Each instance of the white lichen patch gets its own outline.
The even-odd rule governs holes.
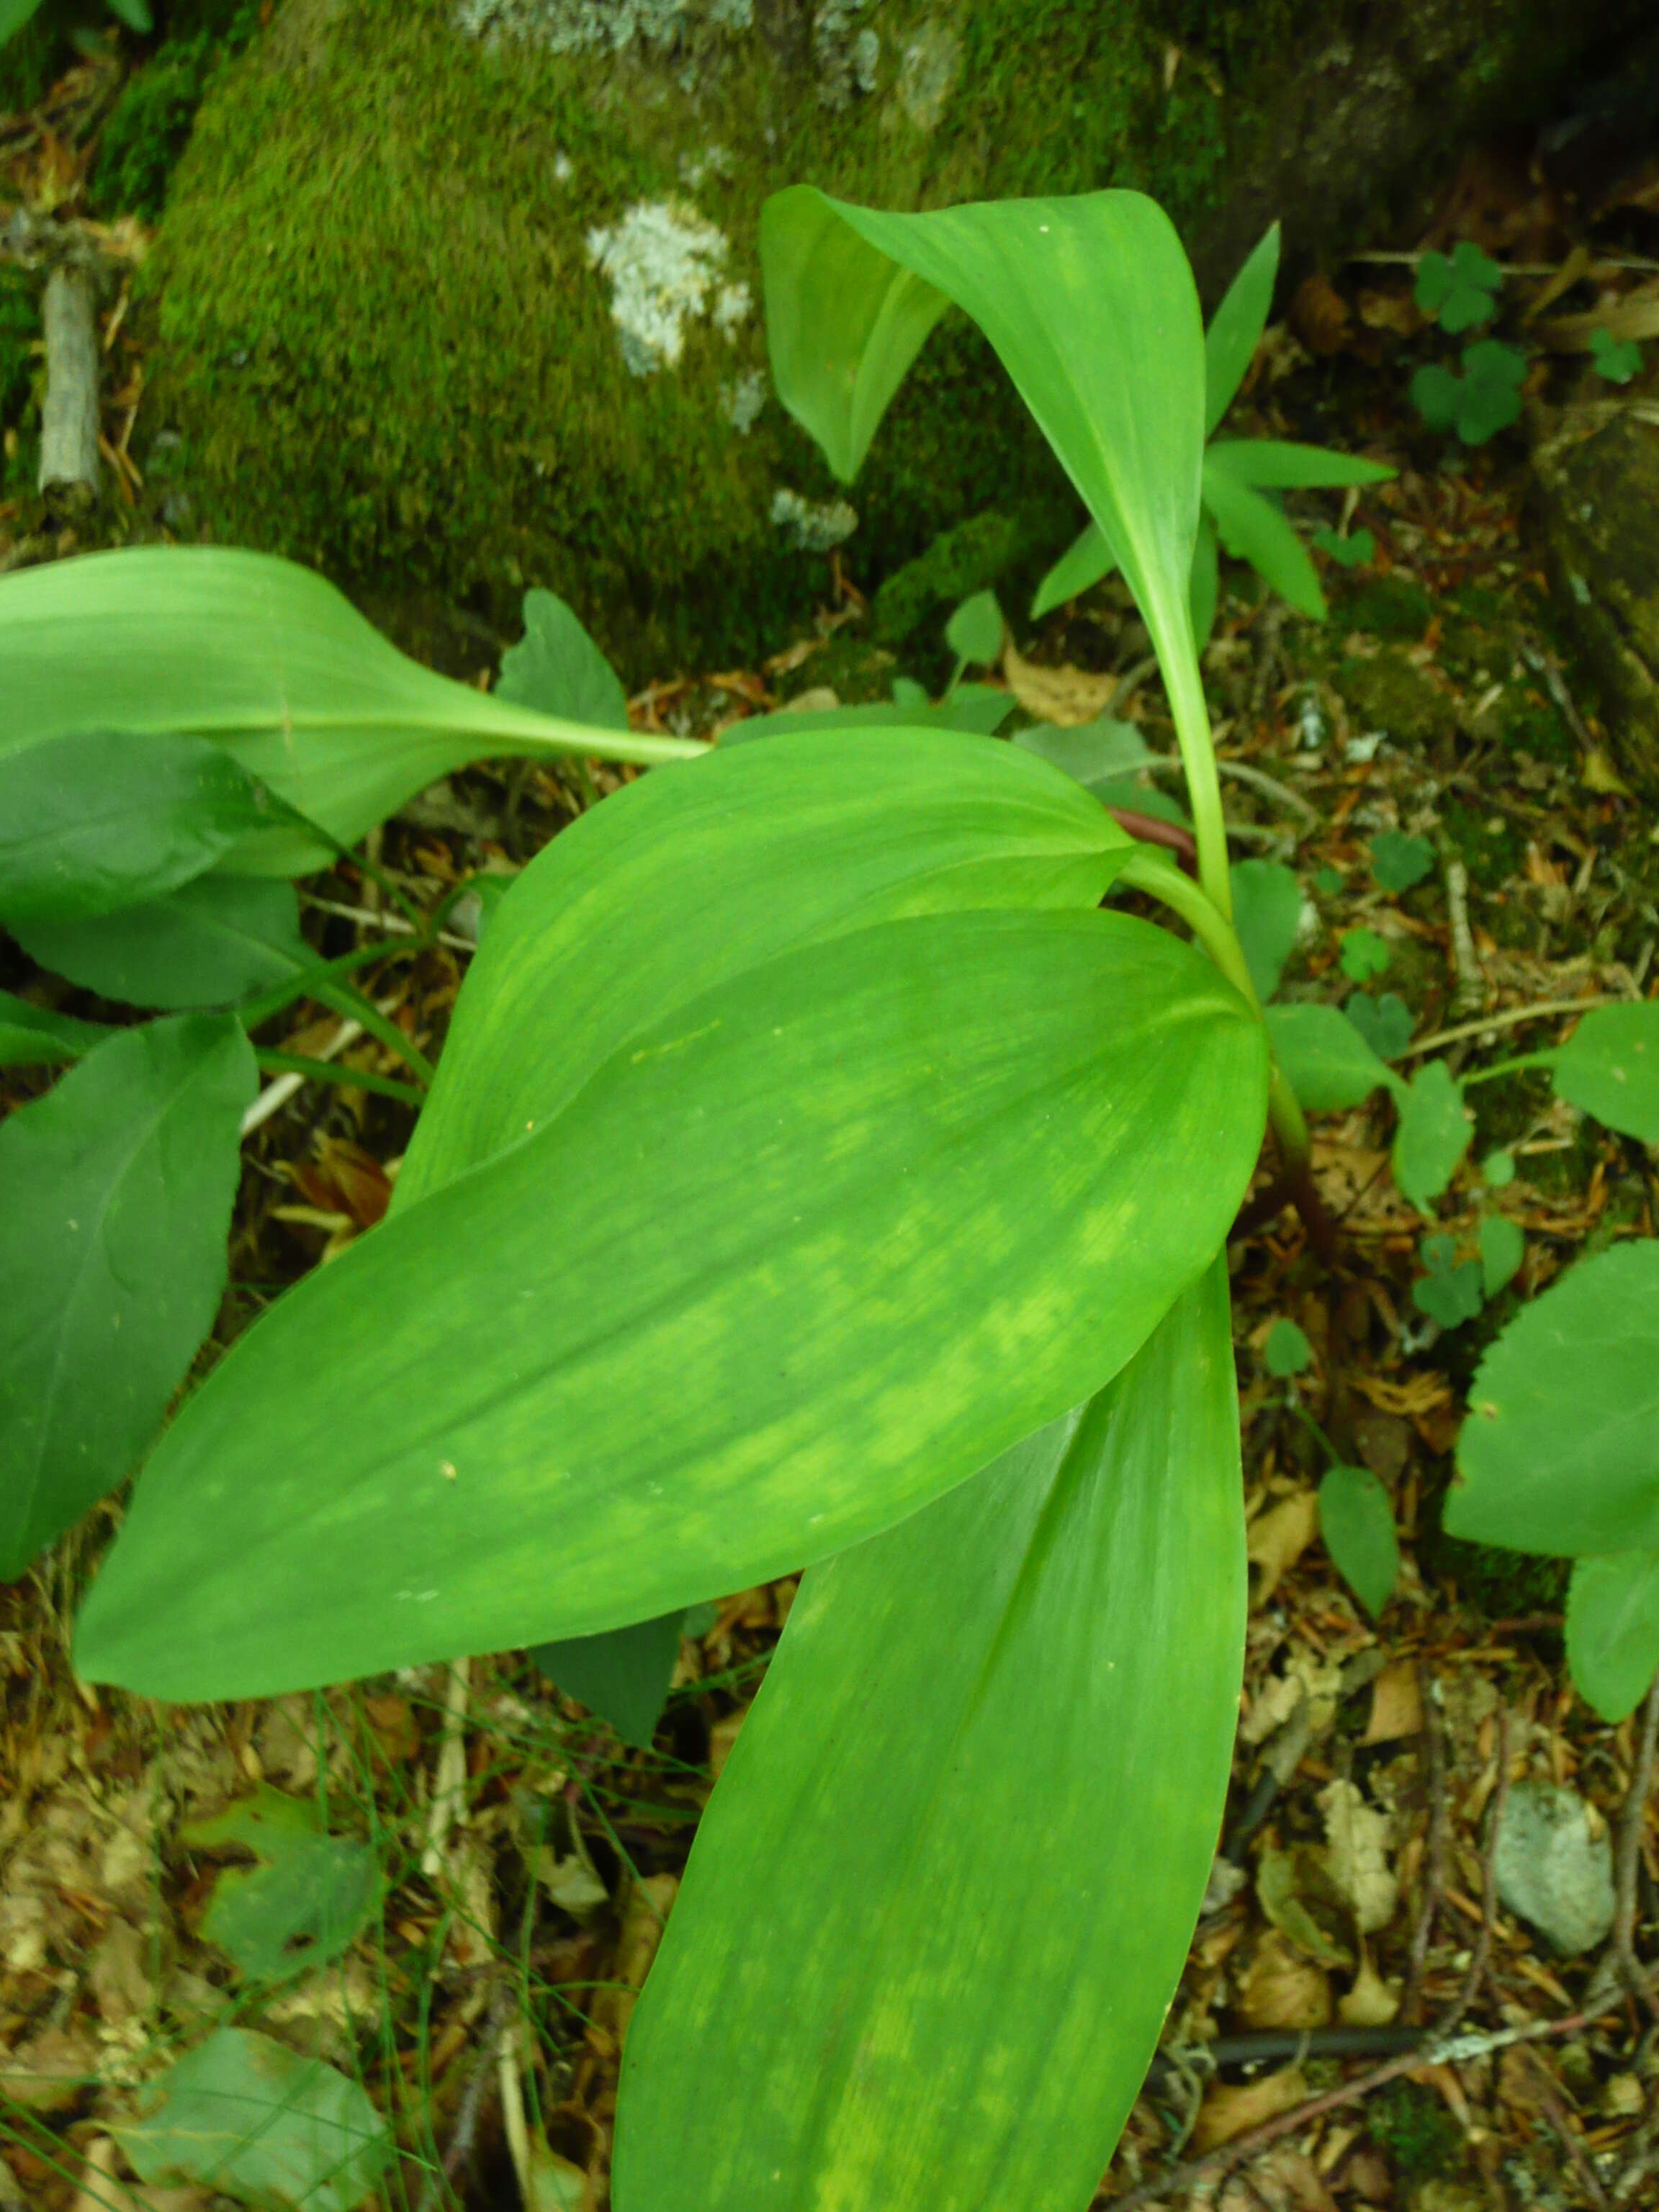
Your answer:
[[[554,53],[602,52],[620,54],[637,45],[658,52],[670,50],[700,25],[730,33],[744,33],[753,27],[753,0],[457,0],[453,20],[466,34],[488,41],[535,45]]]
[[[923,133],[932,133],[941,119],[962,66],[962,44],[959,35],[948,26],[930,21],[922,24],[903,50],[896,84],[898,101],[910,121]]]
[[[690,191],[696,191],[710,178],[721,181],[732,174],[735,164],[730,149],[718,143],[712,143],[696,154],[683,155],[678,164],[681,179]]]
[[[831,109],[845,109],[857,95],[869,95],[876,88],[880,55],[880,36],[872,27],[859,27],[869,0],[820,0],[812,18],[812,47],[821,101]]]
[[[769,518],[793,549],[812,553],[827,552],[845,541],[857,527],[858,512],[847,501],[837,498],[814,503],[793,489],[781,487],[774,495]]]
[[[767,382],[764,375],[757,370],[751,370],[729,381],[722,391],[722,410],[738,434],[746,434],[763,410],[767,395]]]
[[[612,317],[619,332],[624,360],[632,374],[643,376],[680,363],[689,325],[710,315],[729,340],[752,309],[749,286],[724,276],[730,248],[725,234],[686,202],[638,202],[613,225],[592,228],[586,239],[589,262],[611,279]]]

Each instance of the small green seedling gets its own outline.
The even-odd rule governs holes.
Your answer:
[[[1369,927],[1362,926],[1346,932],[1342,940],[1339,960],[1343,973],[1352,981],[1363,983],[1387,971],[1391,957],[1388,941]]]
[[[1425,253],[1419,264],[1414,294],[1416,304],[1424,313],[1437,319],[1443,330],[1453,336],[1490,321],[1496,311],[1497,294],[1504,280],[1504,268],[1470,240],[1458,243],[1450,256],[1435,251]]]
[[[1392,1062],[1399,1058],[1409,1045],[1414,1024],[1410,1010],[1397,994],[1389,992],[1375,998],[1363,992],[1354,992],[1347,998],[1343,1011],[1381,1060]]]
[[[1483,340],[1464,350],[1460,374],[1440,364],[1427,364],[1414,373],[1410,387],[1411,397],[1427,428],[1439,431],[1455,430],[1462,443],[1472,447],[1481,445],[1518,420],[1522,410],[1521,392],[1527,374],[1527,358],[1516,349],[1494,340]]]
[[[1311,544],[1343,568],[1352,570],[1366,566],[1376,558],[1376,546],[1373,532],[1363,527],[1346,535],[1322,526],[1312,532]]]
[[[1423,881],[1433,870],[1435,854],[1433,846],[1426,838],[1388,830],[1371,839],[1370,849],[1373,874],[1381,889],[1392,893],[1404,892]]]
[[[1489,1302],[1497,1297],[1518,1273],[1525,1255],[1525,1237],[1520,1225],[1500,1213],[1488,1213],[1480,1224],[1479,1244],[1484,1297]]]
[[[1413,1300],[1419,1310],[1445,1329],[1452,1329],[1477,1316],[1485,1303],[1481,1262],[1476,1260],[1457,1261],[1454,1238],[1438,1232],[1423,1238],[1419,1255],[1427,1272],[1412,1285]]]
[[[1640,371],[1643,363],[1640,346],[1633,341],[1615,341],[1609,331],[1600,327],[1591,334],[1591,351],[1593,365],[1596,374],[1607,381],[1621,386],[1629,383]]]
[[[1263,1360],[1269,1374],[1279,1379],[1288,1379],[1304,1371],[1312,1364],[1312,1348],[1303,1329],[1289,1319],[1281,1317],[1274,1322],[1263,1345]]]
[[[1331,1465],[1321,1482],[1318,1498],[1322,1536],[1334,1564],[1373,1619],[1381,1614],[1398,1581],[1400,1558],[1393,1506],[1388,1492],[1376,1474],[1365,1468],[1340,1462]]]

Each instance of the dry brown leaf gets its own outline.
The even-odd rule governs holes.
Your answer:
[[[1323,1862],[1333,1883],[1354,1913],[1361,1934],[1376,1932],[1389,1924],[1398,1901],[1400,1883],[1388,1856],[1393,1826],[1389,1815],[1367,1803],[1356,1784],[1340,1778],[1328,1784],[1316,1798],[1325,1821],[1328,1842]]]
[[[131,1922],[118,1919],[112,1922],[94,1953],[88,1969],[88,1979],[100,2016],[108,2025],[118,2026],[150,2012],[155,1993],[148,1968],[153,1948],[146,1936]]]
[[[1293,1566],[1318,1534],[1319,1517],[1317,1493],[1311,1488],[1300,1491],[1260,1515],[1248,1529],[1247,1557],[1261,1569],[1261,1577],[1251,1601],[1253,1608],[1265,1605],[1290,1567]]]
[[[1370,1745],[1414,1736],[1422,1732],[1423,1718],[1420,1690],[1415,1667],[1409,1662],[1397,1661],[1386,1667],[1373,1683],[1371,1705],[1363,1743]]]
[[[209,2212],[213,2200],[206,2191],[194,2187],[176,2188],[149,2186],[118,2178],[119,2154],[112,2138],[100,2136],[88,2149],[81,2185],[68,2212]]]
[[[1117,686],[1117,677],[1088,672],[1067,665],[1058,667],[1038,666],[1023,658],[1011,640],[1006,645],[1001,665],[1010,689],[1018,704],[1036,720],[1063,726],[1073,726],[1090,721],[1104,712]]]
[[[712,1777],[718,1781],[749,1714],[750,1707],[745,1707],[723,1717],[711,1727],[708,1763]]]
[[[1386,1982],[1377,1974],[1362,1942],[1358,1970],[1351,1990],[1338,2001],[1337,2010],[1341,2021],[1347,2026],[1361,2027],[1390,2025],[1397,2016],[1402,2002],[1397,1987]]]
[[[0,2100],[12,2102],[37,2115],[65,2110],[80,2101],[87,2082],[97,2079],[100,2055],[89,2039],[62,2027],[48,2027],[0,2062]]]
[[[1348,305],[1327,278],[1316,273],[1304,279],[1293,296],[1289,313],[1290,324],[1299,339],[1316,355],[1328,358],[1343,351],[1352,342],[1352,315]]]
[[[1212,2084],[1206,2093],[1193,2133],[1193,2147],[1200,2153],[1215,2148],[1293,2108],[1308,2096],[1307,2082],[1299,2067],[1291,2066],[1247,2085]]]
[[[1237,2010],[1246,2025],[1254,2029],[1298,2030],[1326,2026],[1332,2019],[1333,2000],[1328,1979],[1323,1970],[1297,1952],[1277,1929],[1268,1929],[1262,1937],[1239,1988]]]
[[[678,1878],[665,1873],[629,1883],[611,1975],[616,1985],[599,1990],[593,2003],[593,2020],[620,2050],[639,1994],[653,1959],[678,1887]]]

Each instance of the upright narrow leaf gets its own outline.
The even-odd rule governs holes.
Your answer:
[[[238,1128],[256,1082],[251,1047],[231,1017],[191,1017],[112,1033],[41,1099],[0,1123],[0,1580],[9,1579],[126,1474],[149,1443],[214,1317],[227,1274],[227,1231],[240,1169]]]
[[[348,846],[440,775],[493,753],[577,753],[650,763],[701,751],[690,741],[600,729],[518,706],[435,674],[398,653],[324,578],[283,560],[225,548],[141,547],[79,556],[0,577],[0,758],[47,738],[114,726],[140,739],[156,732],[195,735],[223,746],[281,799]],[[239,843],[223,864],[252,874],[292,874],[329,863],[332,851],[291,824],[263,830]]]
[[[267,825],[270,810],[249,775],[222,748],[202,738],[101,730],[53,739],[0,756],[0,923],[58,922],[103,915],[161,895],[204,872],[239,840]]]
[[[1582,1262],[1516,1314],[1489,1351],[1475,1376],[1457,1449],[1458,1474],[1446,1500],[1444,1526],[1457,1537],[1530,1552],[1571,1557],[1659,1547],[1659,1241],[1645,1240],[1617,1247]]]
[[[260,1693],[466,1651],[590,1634],[775,1575],[890,1525],[1110,1378],[1219,1243],[1255,1160],[1266,1103],[1261,1026],[1200,955],[1145,922],[1097,912],[926,914],[790,951],[708,992],[622,1045],[544,1128],[386,1222],[276,1304],[191,1399],[153,1456],[82,1619],[82,1669],[173,1698]]]
[[[221,1006],[289,978],[316,961],[300,934],[296,895],[288,883],[234,878],[214,872],[165,896],[116,914],[70,921],[16,925],[14,933],[38,964],[108,999],[149,1008],[173,1009]]]
[[[1605,1556],[1586,1556],[1576,1559],[1570,1583],[1566,1620],[1566,1654],[1575,1687],[1602,1719],[1614,1724],[1626,1717],[1641,1701],[1659,1670],[1659,1550],[1632,1549]]]
[[[706,2212],[713,2205],[808,2212],[830,2205],[977,2212],[990,2205],[1081,2209],[1089,2203],[1144,2075],[1182,1969],[1212,1858],[1230,1768],[1242,1658],[1245,1569],[1236,1399],[1224,1272],[1212,1266],[1112,1386],[901,1526],[808,1572],[767,1680],[711,1803],[627,2045],[614,2178],[618,2212]]]
[[[492,924],[457,1008],[435,1085],[397,1183],[397,1212],[548,1121],[623,1041],[706,989],[794,946],[899,915],[1003,906],[1094,907],[1135,846],[1094,799],[1052,768],[1012,746],[943,733],[857,728],[795,734],[633,783],[563,831],[524,872]]]
[[[1206,436],[1211,435],[1223,420],[1251,363],[1270,313],[1279,258],[1280,232],[1277,221],[1271,225],[1239,270],[1212,319],[1206,333]]]
[[[1192,659],[1188,588],[1198,519],[1206,404],[1202,321],[1191,272],[1172,225],[1152,200],[1127,191],[984,203],[908,216],[855,207],[802,185],[773,197],[762,216],[762,258],[775,380],[782,403],[818,441],[840,474],[851,477],[884,408],[947,299],[958,305],[981,327],[1075,485],[1140,606],[1173,681]]]
[[[1213,519],[1222,546],[1232,556],[1247,560],[1273,588],[1293,607],[1316,619],[1323,620],[1328,610],[1308,550],[1278,506],[1235,475],[1222,448],[1215,447],[1204,459],[1204,502]]]

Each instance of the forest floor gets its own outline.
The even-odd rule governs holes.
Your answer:
[[[1475,1145],[1431,1225],[1389,1181],[1387,1099],[1316,1122],[1315,1172],[1338,1240],[1328,1265],[1291,1211],[1238,1231],[1231,1247],[1253,1577],[1241,1728],[1220,1855],[1158,2057],[1102,2191],[1102,2204],[1305,2212],[1637,2207],[1659,2203],[1659,1850],[1652,1705],[1613,1729],[1572,1693],[1563,1664],[1563,1571],[1454,1542],[1438,1527],[1451,1453],[1480,1353],[1522,1297],[1616,1236],[1655,1233],[1655,1157],[1583,1121],[1525,1072],[1480,1087]],[[210,2193],[133,2184],[114,2142],[144,2081],[215,2025],[252,2026],[355,2076],[397,2135],[383,2201],[400,2210],[515,2204],[530,2173],[538,2207],[604,2205],[621,2039],[704,1806],[788,1615],[794,1579],[723,1596],[682,1656],[650,1748],[629,1748],[512,1654],[275,1702],[171,1709],[78,1684],[67,1663],[67,1623],[119,1508],[110,1507],[0,1600],[0,2207],[209,2212]],[[1328,494],[1320,519],[1372,533],[1369,562],[1328,564],[1328,623],[1292,617],[1231,564],[1206,667],[1238,851],[1293,866],[1306,900],[1282,998],[1398,997],[1401,1066],[1442,1050],[1458,1069],[1559,1038],[1585,1006],[1651,992],[1659,885],[1651,815],[1626,788],[1548,593],[1518,436],[1467,453],[1415,421],[1389,327],[1409,324],[1410,270],[1382,263],[1310,294],[1264,349],[1237,427],[1364,451],[1400,471],[1346,515]],[[220,1348],[283,1286],[380,1218],[410,1128],[406,1110],[361,1090],[286,1087],[247,1136]],[[431,792],[384,830],[377,862],[423,905],[481,867],[510,872],[618,779],[601,769],[473,770]],[[1030,631],[995,673],[1031,718],[1072,724],[1109,708],[1166,754],[1172,737],[1138,620],[1109,585]],[[700,732],[774,703],[866,697],[908,669],[872,648],[854,575],[835,569],[819,622],[762,668],[657,683],[630,703],[637,726]],[[1508,1807],[1528,1779],[1571,1788],[1612,1879],[1613,1917],[1585,1949],[1565,1950],[1504,1901],[1495,1870]],[[388,962],[358,978],[412,1039],[435,1054],[469,957],[464,936],[409,962],[374,880],[345,864],[302,888],[316,943],[330,956],[385,938]],[[1315,1489],[1324,1463],[1304,1413],[1394,1499],[1403,1563],[1393,1597],[1371,1620],[1320,1544]],[[1446,1328],[1416,1301],[1431,1226],[1465,1256],[1495,1211],[1524,1232],[1522,1273],[1474,1316]],[[1403,890],[1378,883],[1371,843],[1389,830],[1426,841],[1433,866]],[[1263,1348],[1279,1321],[1304,1332],[1312,1363],[1293,1381],[1269,1373]],[[325,1964],[313,1911],[320,1883],[360,1933]],[[339,1018],[307,1007],[281,1044],[327,1054]],[[112,450],[130,434],[137,362],[113,381]],[[343,1066],[399,1072],[373,1042],[347,1047]],[[19,1072],[0,1097],[23,1104],[45,1082]]]

